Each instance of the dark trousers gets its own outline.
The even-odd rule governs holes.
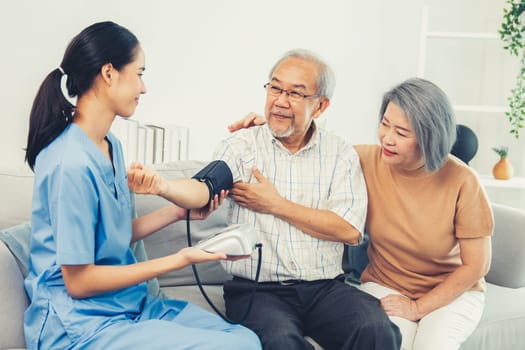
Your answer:
[[[305,340],[303,336],[309,336],[327,350],[334,349],[379,350],[400,349],[401,335],[397,326],[392,323],[380,306],[379,301],[372,296],[344,283],[344,277],[331,280],[323,280],[307,282],[273,283],[260,283],[257,287],[251,310],[243,324],[254,331],[260,338],[264,349],[273,350],[313,349],[312,345]],[[239,278],[235,278],[224,285],[224,295],[228,317],[233,320],[240,320],[249,305],[254,282]]]

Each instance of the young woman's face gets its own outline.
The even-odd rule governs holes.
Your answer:
[[[406,170],[411,170],[419,168],[424,165],[423,158],[416,139],[415,134],[404,111],[398,106],[391,101],[387,106],[379,127],[379,138],[382,149],[381,157],[383,162],[391,166]]]
[[[140,95],[146,93],[146,88],[142,78],[143,73],[145,69],[145,59],[144,52],[139,45],[136,50],[135,59],[124,67],[119,71],[116,71],[116,76],[115,93],[113,101],[114,102],[115,114],[124,117],[129,117],[134,113],[139,101]]]

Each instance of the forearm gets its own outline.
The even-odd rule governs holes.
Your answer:
[[[417,310],[418,316],[422,317],[440,307],[448,304],[460,295],[471,288],[479,279],[486,275],[490,267],[491,253],[490,237],[480,237],[482,238],[459,239],[460,252],[462,264],[441,283],[428,293],[416,301]]]
[[[484,275],[480,270],[470,266],[462,265],[442,282],[422,297],[416,300],[418,319],[420,319],[431,312],[439,308],[449,304],[455,299],[468,290]]]
[[[285,221],[298,228],[304,232],[314,237],[324,240],[343,242],[349,244],[357,244],[361,238],[361,233],[352,225],[335,213],[329,210],[324,210],[309,208],[287,200],[282,197],[273,207],[271,214]]]
[[[181,219],[180,215],[181,211],[180,208],[173,204],[170,204],[162,208],[133,220],[133,228],[132,243],[136,241],[140,240],[165,227],[168,225]]]
[[[121,289],[129,287],[156,277],[164,273],[187,266],[190,263],[180,254],[174,254],[163,257],[130,265],[72,265],[62,266],[62,272],[68,293],[74,298],[87,298],[102,293]]]
[[[128,172],[128,188],[137,194],[152,194],[160,196],[183,208],[191,209],[202,208],[209,202],[210,198],[208,187],[206,184],[195,179],[187,178],[182,178],[170,181],[156,172],[146,168],[139,164],[134,164]]]
[[[170,181],[167,184],[159,194],[162,197],[183,208],[191,209],[202,208],[210,201],[210,197],[208,188],[205,183],[192,179],[181,178],[176,180]]]

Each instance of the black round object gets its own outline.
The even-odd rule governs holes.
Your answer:
[[[455,142],[452,148],[451,153],[460,159],[467,164],[474,157],[477,152],[478,148],[478,139],[473,130],[468,127],[464,125],[458,124],[457,127],[457,137]]]

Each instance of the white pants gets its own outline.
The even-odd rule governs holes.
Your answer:
[[[412,321],[399,317],[393,316],[389,319],[398,326],[402,335],[401,350],[458,350],[460,346],[474,330],[478,324],[482,314],[484,303],[484,293],[477,291],[467,291],[461,295],[449,304],[433,311],[425,316],[417,322]],[[367,282],[360,285],[354,285],[358,288],[380,299],[389,294],[401,294],[401,293],[373,282]]]

